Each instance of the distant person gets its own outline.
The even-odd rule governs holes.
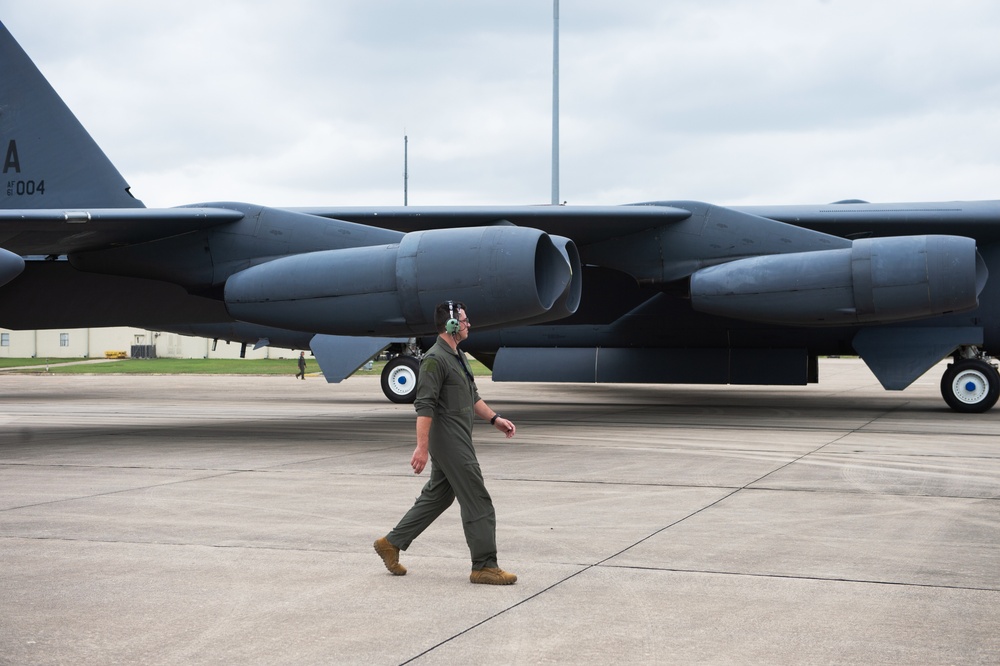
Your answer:
[[[480,468],[472,440],[473,417],[478,415],[510,438],[515,435],[515,425],[491,409],[480,397],[471,371],[458,345],[468,337],[470,324],[463,303],[449,301],[436,306],[435,323],[439,338],[420,362],[415,399],[417,444],[411,458],[411,466],[416,474],[421,474],[430,457],[431,467],[430,477],[413,506],[387,535],[375,541],[374,548],[392,575],[405,575],[407,569],[399,563],[399,552],[406,549],[457,497],[472,563],[470,582],[479,584],[508,585],[517,581],[516,575],[500,569],[497,560],[495,511]]]
[[[298,361],[298,371],[295,376],[298,378],[305,379],[306,361],[303,350],[300,354]]]

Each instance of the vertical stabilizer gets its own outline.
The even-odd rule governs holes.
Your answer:
[[[5,27],[0,22],[0,209],[138,208],[144,205],[129,194],[127,183]]]

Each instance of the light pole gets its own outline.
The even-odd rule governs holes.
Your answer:
[[[559,67],[559,0],[553,0],[553,78],[552,127],[552,170],[551,205],[559,205]]]

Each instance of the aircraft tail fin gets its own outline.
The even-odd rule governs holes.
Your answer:
[[[128,184],[2,23],[0,23],[0,156],[0,209],[17,209],[142,208],[143,204],[130,194]]]

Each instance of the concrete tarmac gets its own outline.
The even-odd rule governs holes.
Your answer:
[[[394,578],[371,549],[409,507],[423,483],[408,467],[414,441],[413,407],[388,404],[374,378],[352,378],[339,385],[293,379],[294,361],[287,377],[0,375],[0,664],[607,664],[1000,664],[1000,411],[963,416],[946,409],[938,389],[940,367],[903,392],[884,392],[859,360],[822,360],[820,385],[800,387],[502,384],[480,379],[481,395],[518,425],[517,437],[508,441],[483,422],[475,427],[480,460],[497,509],[500,564],[520,577],[513,587],[473,586],[457,505],[447,512],[401,556],[410,573]]]

